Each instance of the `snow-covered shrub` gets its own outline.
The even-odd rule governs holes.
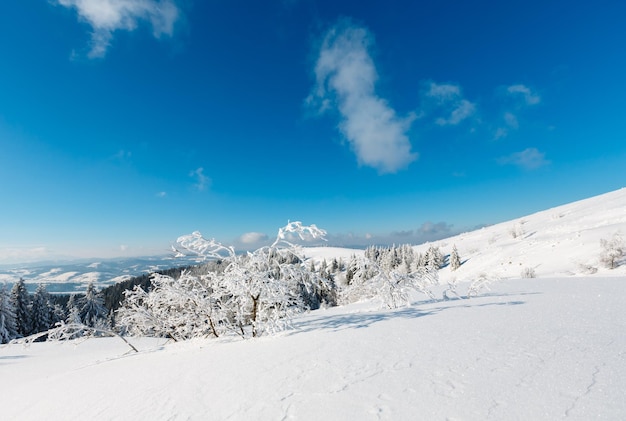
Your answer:
[[[93,337],[118,337],[128,345],[135,353],[139,351],[129,341],[117,333],[109,329],[88,326],[81,323],[69,323],[59,322],[56,326],[48,330],[30,335],[26,337],[12,340],[10,343],[15,344],[29,345],[43,338],[50,341],[86,340]]]
[[[626,254],[626,245],[620,233],[615,233],[611,240],[601,239],[600,242],[602,250],[600,256],[600,260],[608,269],[613,269],[622,264]]]
[[[526,267],[522,270],[521,275],[521,277],[524,278],[534,278],[536,277],[536,273],[534,268],[530,267]]]
[[[489,285],[497,280],[487,275],[487,274],[483,272],[478,275],[478,277],[469,284],[467,295],[467,299],[478,295],[478,293],[484,289],[489,290]]]
[[[294,314],[315,306],[326,300],[332,301],[332,282],[317,273],[308,269],[300,249],[293,241],[299,240],[323,239],[326,233],[314,225],[304,226],[299,222],[292,222],[278,231],[276,241],[270,246],[238,256],[232,247],[224,246],[214,240],[206,240],[198,232],[180,237],[174,250],[180,255],[192,255],[200,259],[223,259],[226,268],[221,272],[208,272],[200,277],[185,273],[179,279],[158,275],[152,279],[152,290],[148,292],[138,288],[127,292],[124,306],[118,312],[118,323],[127,333],[170,337],[177,340],[201,336],[219,336],[225,333],[233,332],[245,337],[273,333],[284,328]]]
[[[525,233],[524,226],[523,228],[524,221],[520,221],[515,224],[509,229],[509,233],[513,239],[522,237]]]
[[[179,340],[211,335],[220,336],[215,327],[220,320],[217,314],[217,308],[211,302],[211,290],[198,278],[184,272],[178,280],[164,275],[154,274],[152,278],[152,290],[148,293],[138,286],[132,290],[126,291],[124,306],[118,310],[117,326],[126,334],[166,337]]]
[[[584,263],[580,263],[579,262],[578,267],[581,273],[586,274],[593,274],[597,273],[598,269],[598,268],[592,265]]]

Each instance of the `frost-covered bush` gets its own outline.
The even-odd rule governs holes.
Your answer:
[[[517,239],[515,238],[520,238],[525,234],[525,230],[523,225],[526,221],[522,221],[515,223],[509,230],[509,234],[510,234],[512,238]]]
[[[592,265],[584,263],[580,263],[579,262],[578,267],[581,273],[586,274],[593,274],[597,273],[598,269],[598,268]]]
[[[468,288],[467,297],[468,298],[474,297],[478,295],[480,291],[485,290],[483,289],[489,290],[489,285],[498,279],[498,278],[491,277],[483,272],[478,275],[478,277],[471,282]]]
[[[526,267],[522,270],[521,275],[521,277],[524,278],[534,278],[536,277],[536,273],[534,268],[530,267]]]
[[[315,307],[325,300],[332,300],[332,283],[307,267],[299,247],[293,243],[296,239],[307,240],[324,238],[325,232],[314,225],[304,226],[299,222],[292,222],[280,229],[275,242],[270,246],[238,256],[232,247],[224,246],[214,240],[206,240],[197,232],[179,238],[175,250],[180,255],[193,255],[201,259],[218,258],[224,260],[225,268],[222,272],[208,272],[200,277],[185,273],[178,279],[156,274],[152,280],[152,290],[148,292],[138,288],[127,292],[124,306],[118,312],[118,323],[122,329],[131,334],[165,336],[178,340],[204,336],[220,336],[226,333],[235,333],[245,337],[273,333],[285,328],[294,314]]]
[[[600,242],[602,250],[600,256],[600,260],[608,269],[613,269],[622,264],[626,254],[626,245],[620,233],[615,233],[611,240],[601,239]]]

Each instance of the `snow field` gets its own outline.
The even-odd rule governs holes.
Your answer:
[[[78,345],[67,343],[36,343],[27,348],[17,344],[0,348],[1,397],[4,402],[3,420],[59,419],[148,420],[244,420],[255,419],[334,420],[369,419],[406,420],[604,419],[615,420],[626,418],[626,314],[623,310],[623,299],[626,294],[626,278],[577,278],[507,280],[494,284],[491,292],[473,299],[436,302],[416,302],[412,307],[395,310],[381,310],[375,301],[311,312],[294,320],[294,329],[275,337],[263,337],[251,340],[211,339],[165,344],[163,340],[141,339],[133,341],[143,352],[128,354],[129,348],[117,338],[92,339]]]

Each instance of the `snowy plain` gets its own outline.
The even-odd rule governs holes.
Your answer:
[[[614,269],[603,268],[599,259],[601,238],[609,239],[616,233],[626,234],[626,188],[611,193],[560,207],[435,243],[447,252],[455,243],[465,263],[455,272],[442,268],[441,281],[458,280],[460,292],[466,283],[482,275],[492,280],[490,287],[471,299],[430,301],[416,294],[410,307],[386,311],[374,300],[314,311],[296,318],[291,329],[274,336],[243,340],[235,338],[203,339],[174,343],[159,339],[130,339],[142,352],[134,353],[118,338],[91,339],[83,342],[41,343],[0,347],[0,396],[3,420],[101,420],[282,420],[558,420],[626,420],[626,264]],[[520,272],[527,267],[535,269],[537,278],[521,279]],[[308,255],[328,257],[329,250],[309,249]]]

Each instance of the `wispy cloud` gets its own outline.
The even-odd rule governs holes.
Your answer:
[[[194,178],[195,181],[194,188],[199,191],[204,191],[210,186],[211,182],[210,178],[204,174],[204,170],[201,166],[195,170],[191,171],[189,174],[190,177]]]
[[[257,232],[250,232],[243,234],[239,239],[240,242],[244,244],[254,244],[267,241],[269,239],[268,235],[263,233]]]
[[[436,124],[442,126],[457,125],[464,121],[476,113],[476,105],[463,97],[460,85],[450,84],[440,84],[433,82],[429,82],[425,93],[426,101],[432,101],[434,108],[440,109],[445,113],[445,117],[440,117],[435,120]]]
[[[476,105],[464,99],[458,103],[447,118],[438,118],[435,122],[439,125],[457,125],[474,114],[476,110]]]
[[[520,125],[518,117],[518,114],[522,113],[523,109],[539,104],[541,101],[541,97],[526,86],[521,84],[517,84],[515,85],[511,85],[505,88],[500,88],[508,100],[508,106],[516,110],[515,114],[511,111],[504,111],[503,118],[494,132],[494,139],[497,140],[508,136],[511,130],[517,130]]]
[[[522,84],[512,85],[507,87],[507,91],[510,95],[515,96],[521,95],[526,105],[535,105],[541,103],[541,97],[536,93],[526,86]]]
[[[411,151],[411,144],[407,133],[415,116],[411,115],[404,118],[399,117],[386,101],[376,94],[375,87],[378,77],[374,62],[368,50],[373,43],[372,36],[367,29],[353,24],[349,21],[343,20],[327,32],[321,46],[315,68],[316,84],[311,94],[307,99],[307,103],[321,111],[338,110],[342,118],[339,127],[342,133],[349,142],[360,164],[375,168],[381,173],[392,173],[405,168],[417,158],[417,154]]]
[[[460,230],[454,230],[452,225],[442,221],[436,223],[430,222],[426,222],[416,229],[394,231],[387,233],[374,234],[370,233],[359,235],[353,233],[337,234],[332,234],[328,237],[330,245],[343,246],[352,246],[365,247],[371,245],[411,244],[420,244],[430,241],[436,241],[457,234]]]
[[[140,21],[147,21],[151,24],[154,37],[159,38],[164,35],[172,36],[175,23],[179,16],[179,10],[173,0],[56,0],[59,5],[76,9],[79,19],[89,24],[92,29],[90,50],[88,54],[88,58],[100,58],[105,56],[115,31],[122,30],[131,31],[135,30]]]
[[[511,128],[516,129],[519,127],[519,123],[517,118],[514,114],[510,112],[506,112],[504,115],[504,120],[507,126]]]
[[[164,198],[167,197],[167,193],[165,191],[161,191],[156,194],[156,197],[160,198]]]
[[[438,84],[434,82],[430,82],[426,94],[427,97],[434,98],[440,104],[444,104],[444,103],[458,100],[461,96],[461,90],[458,85],[446,84]]]
[[[535,148],[528,148],[520,152],[516,152],[508,156],[502,157],[497,161],[502,165],[510,164],[515,165],[524,169],[531,170],[536,169],[549,164],[551,162],[545,158],[545,153],[541,152]]]

